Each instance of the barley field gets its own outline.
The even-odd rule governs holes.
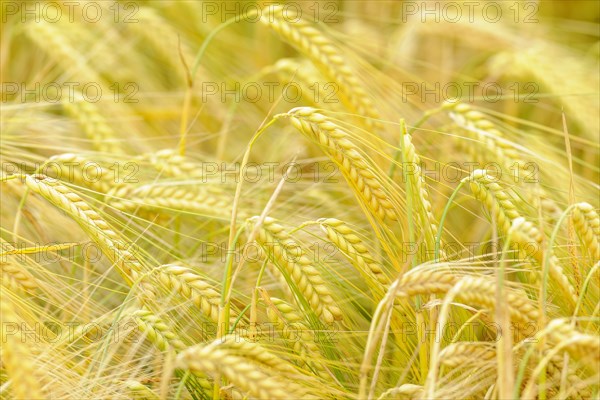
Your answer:
[[[0,1],[1,156],[1,314],[0,399],[501,399],[599,399],[600,374],[600,4],[595,1],[233,1],[143,0]]]

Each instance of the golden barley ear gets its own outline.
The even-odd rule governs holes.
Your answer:
[[[213,286],[200,276],[188,268],[171,264],[167,264],[159,267],[153,271],[153,280],[164,290],[178,294],[179,296],[192,302],[209,319],[214,322],[218,322],[219,307],[221,295]],[[235,321],[235,316],[232,321]]]
[[[106,198],[111,207],[123,212],[131,212],[152,210],[162,213],[170,213],[185,212],[218,218],[227,218],[231,212],[230,200],[218,186],[198,185],[178,185],[170,183],[166,184],[150,184],[138,186],[130,185],[121,185],[116,187],[107,194]]]
[[[130,250],[131,245],[124,241],[119,234],[114,231],[112,227],[77,194],[56,180],[42,175],[26,175],[24,179],[27,187],[70,215],[82,228],[101,248],[106,256],[114,262],[120,274],[129,285],[137,284],[144,297],[151,299],[156,297],[153,289],[144,278],[144,273],[146,269]]]
[[[203,178],[203,172],[202,165],[192,160],[185,156],[180,155],[178,152],[172,149],[164,149],[158,151],[144,154],[136,158],[141,162],[148,162],[161,176],[177,178]]]
[[[327,155],[336,162],[347,181],[355,191],[367,209],[382,220],[386,218],[396,220],[398,215],[393,202],[391,192],[385,187],[386,177],[374,164],[367,162],[366,158],[352,141],[349,132],[315,109],[308,107],[297,107],[280,116],[290,118],[293,125],[302,133],[319,144]]]
[[[592,262],[600,260],[600,218],[598,214],[589,203],[582,202],[575,205],[572,215],[573,224],[592,259]]]
[[[39,284],[36,278],[21,264],[8,261],[6,262],[0,262],[0,281],[2,285],[16,292],[33,293],[39,288]]]
[[[496,358],[496,349],[492,343],[482,342],[460,342],[456,343],[452,343],[447,346],[440,352],[439,357],[442,364],[448,367],[454,368],[463,367],[473,364],[475,365],[492,361]]]
[[[495,299],[496,283],[488,278],[473,276],[461,277],[447,271],[438,271],[430,269],[422,269],[418,268],[410,271],[401,277],[397,295],[402,298],[428,294],[445,294],[457,285],[461,284],[461,289],[456,296],[456,300],[493,310],[497,306]],[[516,290],[509,290],[506,295],[508,300],[508,309],[512,320],[520,323],[519,327],[526,330],[530,323],[536,324],[539,317],[539,312],[535,304],[528,298],[524,292]]]
[[[438,228],[427,188],[426,183],[421,171],[421,160],[417,153],[411,137],[408,133],[402,132],[403,148],[403,162],[405,166],[411,166],[413,170],[410,173],[406,172],[404,179],[408,179],[412,187],[413,204],[417,207],[419,225],[424,237],[424,241],[430,251],[433,251],[436,247],[436,237]],[[440,259],[444,259],[445,255],[443,249],[443,243],[440,243]]]
[[[345,256],[349,259],[362,275],[376,282],[383,287],[388,286],[391,282],[382,265],[375,260],[368,249],[350,226],[341,221],[334,218],[324,218],[318,220],[320,227],[326,234],[329,241],[342,251]]]
[[[49,177],[61,180],[82,187],[88,188],[100,194],[105,194],[118,183],[118,179],[113,172],[105,168],[101,164],[81,155],[69,153],[54,156],[48,159],[46,165],[53,167],[47,168],[48,172],[53,171],[55,166],[57,167],[56,176],[48,175]]]
[[[319,270],[315,266],[313,262],[309,259],[298,243],[291,238],[282,225],[272,218],[266,217],[259,229],[256,240],[265,250],[267,254],[278,266],[288,281],[294,285],[308,303],[317,316],[322,318],[325,323],[332,323],[343,318],[342,312],[335,302],[331,291]],[[254,225],[258,220],[257,216],[248,221]]]
[[[545,253],[544,237],[537,227],[530,222],[519,216],[514,222],[511,231],[511,238],[515,244],[519,245],[523,248],[533,249],[530,256],[542,267],[548,264],[549,274],[551,279],[559,288],[562,292],[562,296],[558,300],[564,300],[571,310],[574,308],[578,301],[578,297],[575,290],[568,277],[565,273],[557,257],[551,252],[548,258]]]
[[[210,344],[197,345],[189,348],[177,356],[176,367],[189,370],[193,373],[216,375],[222,375],[240,390],[258,398],[280,399],[299,398],[313,399],[317,397],[310,395],[308,389],[293,380],[276,373],[268,366],[260,368],[252,358],[243,353],[239,353],[223,344],[218,340]]]
[[[178,353],[185,350],[187,347],[176,332],[170,328],[164,320],[156,315],[149,309],[141,308],[122,315],[122,319],[132,318],[136,324],[141,333],[145,335],[145,338],[156,346],[160,351],[167,352],[171,351]],[[205,377],[198,374],[186,378],[185,385],[191,393],[196,393],[200,390],[205,396],[212,392],[213,384]],[[175,372],[180,379],[184,378],[184,374],[180,369]],[[132,386],[130,390],[138,389],[142,392],[144,392],[140,386]]]
[[[280,334],[289,344],[298,357],[298,361],[301,366],[307,365],[308,369],[314,370],[316,374],[323,378],[328,378],[325,366],[319,360],[323,355],[317,344],[317,339],[313,331],[306,323],[295,307],[281,299],[270,297],[267,306],[267,314],[271,323],[275,324],[277,330]]]
[[[8,298],[8,294],[4,293],[0,298],[0,314],[2,318],[0,325],[2,336],[4,342],[2,348],[2,363],[7,372],[11,382],[10,389],[15,399],[44,399],[48,398],[42,388],[39,373],[35,366],[31,351],[31,344],[23,340],[28,336],[21,333],[21,328],[17,328],[16,332],[9,332],[9,326],[22,327],[26,324],[19,316],[16,311],[13,304]],[[31,327],[26,328],[31,332]]]
[[[556,345],[561,345],[573,358],[589,362],[589,366],[597,371],[600,369],[600,341],[597,336],[581,332],[576,329],[566,319],[556,319],[549,322],[546,328],[548,341]]]
[[[336,83],[343,101],[349,108],[359,116],[366,117],[368,126],[381,127],[380,121],[381,118],[368,93],[354,73],[340,50],[324,35],[316,28],[288,8],[277,5],[267,7],[261,11],[261,22],[275,30],[280,36],[310,59],[322,72],[326,78]]]
[[[519,182],[531,174],[527,168],[533,164],[522,158],[516,144],[508,140],[497,125],[488,118],[482,112],[474,110],[470,105],[457,102],[446,102],[442,107],[450,112],[449,114],[456,125],[476,140],[467,140],[466,144],[471,147],[476,146],[474,152],[478,159],[484,162],[492,162],[499,163],[507,172],[516,169],[515,173]],[[546,190],[539,186],[535,187],[535,191],[530,189],[527,185],[522,185],[522,196],[535,208],[541,208],[543,216],[547,217],[552,222],[557,220],[562,213],[561,209]],[[481,156],[488,153],[488,157]]]
[[[533,249],[528,256],[534,259],[540,268],[544,266],[545,258],[544,235],[530,222],[522,218],[508,195],[498,183],[483,170],[475,170],[467,179],[476,198],[486,205],[489,210],[494,214],[499,232],[510,237],[513,244],[521,251],[525,249]],[[569,307],[573,308],[577,302],[577,296],[573,287],[555,255],[552,255],[548,260],[550,275],[552,279],[560,288]]]

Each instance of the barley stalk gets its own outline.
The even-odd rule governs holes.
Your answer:
[[[298,107],[281,116],[287,116],[299,131],[318,143],[323,149],[339,166],[348,182],[359,194],[365,205],[376,215],[383,220],[386,216],[393,220],[398,218],[393,204],[390,200],[391,196],[387,192],[380,180],[383,175],[375,166],[368,163],[357,147],[350,139],[350,134],[343,128],[339,126],[315,109],[308,107]]]
[[[298,243],[294,241],[281,225],[268,216],[263,222],[256,237],[256,241],[262,246],[269,255],[289,278],[306,299],[317,316],[322,317],[325,322],[330,323],[342,319],[342,312],[335,303],[330,290],[319,272],[301,248]],[[252,224],[256,223],[258,216],[250,220]]]
[[[273,29],[283,38],[310,59],[322,72],[326,78],[337,83],[342,101],[352,110],[359,115],[368,117],[367,123],[378,127],[382,126],[377,122],[380,117],[368,93],[354,73],[339,49],[317,29],[303,19],[291,14],[286,7],[277,5],[268,7],[261,14],[261,21]]]

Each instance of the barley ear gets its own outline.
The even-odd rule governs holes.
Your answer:
[[[574,226],[586,247],[591,257],[593,262],[600,260],[600,218],[598,214],[589,203],[582,202],[575,205],[572,215]]]
[[[40,378],[37,370],[34,364],[31,352],[31,344],[24,341],[27,335],[23,335],[18,327],[25,323],[19,317],[14,308],[14,306],[5,293],[0,298],[0,314],[2,318],[0,325],[3,341],[5,340],[2,347],[2,362],[7,371],[8,375],[11,380],[11,388],[14,398],[19,399],[47,399],[40,385]],[[9,326],[17,327],[16,332],[8,330]],[[30,328],[27,328],[30,333]]]
[[[281,225],[268,216],[263,222],[256,237],[256,241],[264,248],[268,255],[278,266],[288,281],[295,285],[317,316],[321,317],[327,323],[332,323],[336,320],[341,320],[343,315],[340,309],[336,304],[327,283],[297,242],[293,240]],[[257,216],[248,221],[254,225],[258,220]]]
[[[219,341],[204,345],[197,345],[187,349],[178,355],[175,366],[176,368],[187,369],[194,373],[217,375],[221,375],[242,391],[247,392],[253,397],[267,399],[287,399],[291,398],[304,399],[310,399],[315,398],[308,394],[306,389],[294,381],[273,373],[267,369],[257,368],[256,364],[246,358],[243,354],[239,355],[219,345]]]
[[[384,286],[390,285],[391,281],[380,264],[374,260],[369,251],[362,241],[350,227],[342,221],[332,218],[324,218],[317,221],[323,231],[327,234],[327,238],[348,258],[361,274]]]
[[[347,181],[357,193],[366,208],[381,219],[388,218],[392,220],[397,220],[397,214],[389,191],[384,187],[385,175],[376,166],[368,162],[365,156],[360,152],[358,147],[352,142],[350,133],[346,130],[315,109],[308,107],[299,107],[291,110],[286,114],[279,115],[283,117],[288,117],[296,128],[310,139],[318,143],[329,157],[337,163]]]
[[[379,114],[374,105],[368,93],[354,73],[340,50],[325,36],[317,29],[310,24],[299,15],[290,15],[289,8],[277,5],[268,7],[261,14],[261,22],[275,30],[280,36],[310,59],[322,72],[327,79],[337,83],[342,101],[353,111],[358,115],[368,117],[367,123],[372,126],[381,127]]]

